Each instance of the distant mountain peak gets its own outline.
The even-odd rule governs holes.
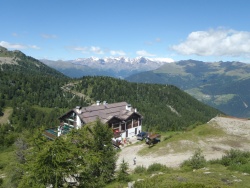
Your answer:
[[[68,76],[72,77],[76,76],[74,72],[78,72],[77,75],[82,75],[76,77],[80,77],[86,75],[106,75],[119,78],[124,78],[130,75],[140,72],[152,70],[156,69],[161,66],[169,62],[163,61],[154,61],[150,59],[145,57],[141,57],[131,58],[121,56],[119,57],[110,57],[100,58],[94,57],[84,58],[80,58],[73,60],[63,61],[59,64],[54,61],[50,60],[40,60],[47,65],[52,67],[57,70],[61,71]],[[66,74],[67,70],[71,70],[69,74]]]

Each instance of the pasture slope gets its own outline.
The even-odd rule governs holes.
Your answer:
[[[141,165],[147,167],[154,163],[160,163],[169,167],[178,168],[183,161],[189,159],[199,147],[202,151],[205,156],[206,160],[221,158],[225,153],[231,149],[237,149],[245,151],[250,151],[250,120],[245,119],[241,119],[229,117],[215,117],[205,124],[201,125],[190,131],[180,133],[175,135],[169,139],[164,140],[162,137],[162,141],[153,147],[149,148],[144,142],[138,141],[134,137],[131,140],[133,144],[123,147],[118,157],[117,166],[122,163],[123,158],[129,165],[129,169],[132,171],[136,166]],[[137,161],[136,165],[133,164],[133,158],[136,157]]]

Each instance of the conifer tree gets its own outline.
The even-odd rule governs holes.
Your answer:
[[[100,167],[98,168],[94,168],[96,169],[95,173],[102,178],[105,183],[110,181],[112,179],[116,166],[116,153],[112,144],[111,140],[113,136],[113,133],[109,127],[105,124],[103,124],[98,120],[93,128],[93,150],[100,153],[100,159],[99,164],[95,164]]]
[[[42,142],[43,138],[36,138],[32,148],[30,148],[30,152],[27,158],[27,162],[24,168],[24,175],[18,187],[42,187],[50,185],[54,187],[62,187],[64,183],[64,178],[73,173],[75,173],[75,167],[71,161],[72,157],[72,148],[65,138],[59,137],[53,141]]]
[[[61,136],[52,141],[46,141],[45,137],[41,133],[35,134],[32,140],[31,146],[27,155],[23,170],[23,176],[19,185],[20,188],[27,187],[42,187],[51,185],[54,187],[60,187],[68,185],[64,178],[71,176],[75,177],[80,187],[103,187],[108,182],[112,180],[115,172],[116,157],[116,153],[112,145],[111,140],[113,134],[111,130],[107,125],[103,124],[99,121],[89,125],[85,125],[81,130],[72,130],[69,134]]]
[[[128,163],[123,159],[121,164],[120,165],[118,173],[117,180],[120,182],[125,182],[130,181],[130,178],[128,172],[127,173],[129,166],[128,168]]]

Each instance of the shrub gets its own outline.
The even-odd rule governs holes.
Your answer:
[[[131,179],[127,171],[128,169],[128,163],[124,161],[124,158],[122,162],[120,165],[120,167],[118,173],[117,180],[120,182],[127,182],[131,180]]]
[[[221,164],[227,166],[233,165],[237,165],[246,164],[248,162],[250,162],[250,152],[244,152],[239,150],[231,149],[231,150],[227,152],[225,156],[223,156],[221,160]]]
[[[205,167],[206,163],[206,161],[204,155],[202,153],[201,149],[197,149],[194,154],[191,158],[185,161],[181,164],[181,167],[187,167],[193,169],[199,169]]]
[[[238,171],[240,171],[250,174],[250,162],[249,162],[246,164],[242,165],[241,169]]]
[[[228,165],[228,169],[234,171],[238,171],[248,173],[250,173],[250,163],[246,163],[248,164],[242,164],[244,165],[240,164],[236,165],[238,164],[233,164],[229,166]]]
[[[157,163],[153,163],[155,164],[150,165],[147,170],[148,173],[150,173],[158,171],[167,171],[170,169],[164,165]]]
[[[147,172],[147,171],[146,167],[142,166],[138,166],[134,169],[134,173],[138,174],[142,174],[146,172]]]
[[[231,150],[226,152],[226,155],[222,156],[222,158],[221,159],[213,160],[210,161],[211,164],[220,164],[228,167],[229,170],[231,170],[243,172],[250,173],[250,152],[246,152],[238,150],[232,149]]]

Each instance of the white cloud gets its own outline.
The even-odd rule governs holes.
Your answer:
[[[13,44],[3,41],[1,41],[0,44],[2,46],[9,49],[9,48],[12,49],[23,49],[28,48],[24,45],[18,44]]]
[[[96,54],[104,54],[104,53],[101,49],[100,47],[92,46],[90,47],[90,51]]]
[[[151,54],[144,50],[140,50],[136,52],[137,55],[147,57],[151,57],[156,55],[152,54]]]
[[[53,39],[57,38],[57,35],[51,34],[41,34],[42,38],[49,39]]]
[[[250,32],[243,31],[227,30],[221,28],[213,30],[213,29],[206,31],[198,31],[190,33],[185,41],[177,45],[172,46],[172,49],[176,51],[181,54],[188,55],[211,56],[233,56],[250,55]]]
[[[175,61],[171,58],[148,58],[153,61],[166,62],[171,63]]]
[[[103,50],[99,47],[93,46],[89,47],[70,47],[72,50],[79,51],[82,53],[86,54],[87,52],[87,54],[91,53],[98,54],[104,54]]]
[[[83,53],[89,53],[88,48],[86,47],[73,47],[73,50],[82,52]]]
[[[154,41],[146,41],[145,43],[146,45],[150,45],[150,46],[155,44],[158,43],[162,42],[162,39],[160,38],[155,38]]]
[[[116,55],[121,56],[125,56],[126,54],[126,53],[120,50],[119,51],[111,50],[110,53],[111,55],[116,56]]]
[[[41,48],[35,45],[30,45],[27,47],[34,49],[39,49]]]
[[[0,41],[0,46],[2,46],[8,49],[29,49],[27,48],[35,49],[39,49],[41,48],[35,45],[28,45],[16,44],[12,44],[8,42],[4,41]]]

